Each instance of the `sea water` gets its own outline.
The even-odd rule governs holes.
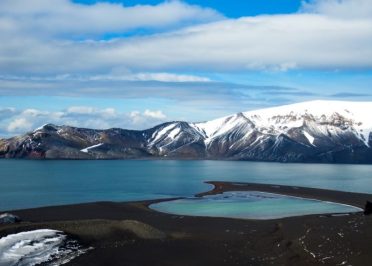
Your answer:
[[[262,163],[257,162],[213,161],[127,160],[93,161],[47,160],[0,160],[0,211],[25,208],[97,201],[127,201],[176,197],[190,197],[197,193],[204,192],[212,187],[202,182],[211,180],[220,181],[246,182],[301,186],[356,192],[372,193],[372,165],[299,164]]]

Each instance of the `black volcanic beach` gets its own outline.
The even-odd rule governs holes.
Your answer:
[[[46,228],[64,231],[70,237],[78,240],[83,246],[94,248],[85,253],[65,265],[234,265],[369,265],[372,258],[370,251],[370,244],[372,240],[372,217],[366,216],[361,212],[341,215],[311,215],[270,220],[256,220],[198,217],[166,214],[149,209],[148,205],[158,201],[142,201],[121,203],[101,202],[20,210],[10,212],[21,217],[23,221],[17,224],[7,225],[0,225],[0,236],[29,230]],[[287,186],[218,182],[210,182],[215,186],[214,190],[202,194],[220,193],[226,191],[261,191],[337,202],[363,208],[367,199],[372,200],[372,195]]]

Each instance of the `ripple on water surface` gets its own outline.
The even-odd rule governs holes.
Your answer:
[[[274,219],[295,216],[299,216],[312,214],[345,213],[358,212],[363,210],[353,206],[331,202],[327,202],[313,199],[309,199],[256,191],[232,191],[221,194],[205,196],[200,198],[196,197],[167,201],[162,202],[150,205],[150,208],[161,212],[182,215],[214,217],[243,218],[250,219]]]

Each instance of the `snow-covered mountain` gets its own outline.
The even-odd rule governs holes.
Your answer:
[[[307,102],[240,113],[210,121],[198,123],[178,122],[169,122],[144,131],[117,129],[100,130],[84,129],[65,126],[46,125],[34,131],[22,136],[0,141],[0,156],[8,158],[20,157],[31,158],[64,158],[83,159],[134,158],[153,157],[157,158],[250,160],[290,162],[372,163],[372,120],[369,116],[372,112],[372,102],[316,101]]]

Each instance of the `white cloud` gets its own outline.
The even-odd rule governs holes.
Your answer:
[[[115,118],[117,115],[117,113],[115,109],[113,108],[105,108],[107,109],[102,109],[100,112],[103,118]]]
[[[30,30],[35,34],[44,36],[60,36],[64,34],[80,35],[101,34],[116,32],[120,33],[139,28],[155,28],[172,27],[186,23],[197,23],[216,20],[223,17],[212,9],[191,5],[178,1],[169,1],[156,5],[148,5],[124,6],[122,4],[110,3],[98,3],[91,5],[85,5],[74,3],[69,0],[2,0],[0,3],[0,28],[12,30],[17,30],[25,33]]]
[[[12,116],[17,113],[16,109],[11,107],[6,107],[8,108],[1,108],[0,111],[0,120],[4,119],[8,117]]]
[[[207,82],[211,81],[209,78],[191,75],[183,75],[168,73],[140,73],[133,75],[133,76],[132,80],[137,81],[135,80],[142,81],[152,81],[171,82]]]
[[[310,0],[302,3],[302,11],[307,12],[323,14],[336,17],[348,19],[352,18],[357,19],[369,18],[370,20],[372,17],[372,7],[371,0]]]
[[[83,106],[72,106],[67,109],[67,113],[76,114],[84,115],[85,114],[93,114],[95,112],[95,108],[91,107]]]
[[[306,68],[343,68],[372,67],[372,20],[368,19],[358,20],[341,20],[318,14],[295,14],[297,15],[265,16],[230,20],[192,27],[175,33],[144,39],[135,39],[130,42],[118,41],[111,44],[103,50],[97,51],[101,60],[111,60],[115,64],[138,69],[171,69],[184,68],[204,70],[242,70],[246,69],[267,70],[273,70],[291,67]],[[115,58],[110,56],[115,54]]]
[[[177,1],[172,1],[154,6],[125,7],[119,4],[101,3],[93,5],[80,5],[67,0],[1,0],[0,5],[0,72],[4,75],[54,75],[62,80],[75,75],[80,75],[94,79],[145,81],[145,80],[178,82],[209,81],[208,77],[178,74],[173,73],[205,71],[242,71],[246,70],[285,71],[292,69],[372,69],[372,0],[317,0],[304,2],[301,12],[289,15],[274,15],[218,20],[220,16],[213,10],[187,4]],[[101,34],[116,31],[125,31],[132,28],[173,26],[181,24],[185,21],[194,22],[210,22],[165,33],[144,36],[124,37],[109,41],[78,40],[74,39],[74,33]]]
[[[17,118],[11,121],[7,127],[7,131],[11,133],[12,132],[26,131],[29,130],[32,125],[32,122],[31,122],[25,118],[21,117],[22,118]]]
[[[193,75],[189,75],[169,73],[150,73],[126,73],[120,74],[102,75],[98,75],[87,77],[79,77],[78,80],[95,80],[100,81],[104,80],[117,81],[149,81],[172,82],[210,82],[211,80],[210,78]],[[66,79],[72,79],[67,74]]]
[[[31,131],[40,126],[46,123],[53,123],[59,125],[66,125],[89,128],[104,129],[115,127],[133,129],[145,129],[165,121],[168,117],[160,110],[146,110],[143,112],[135,111],[127,113],[123,112],[119,112],[114,108],[107,108],[101,109],[88,106],[73,106],[63,110],[54,112],[35,109],[18,110],[14,108],[6,108],[0,109],[0,136],[12,136],[18,134],[22,134],[28,131]],[[1,114],[6,114],[6,116],[2,116]]]
[[[178,81],[208,81],[208,78],[189,75],[175,74],[184,71],[236,71],[253,70],[286,71],[294,68],[305,69],[339,69],[372,68],[372,17],[371,13],[372,1],[366,0],[321,0],[304,3],[301,13],[286,15],[273,15],[241,18],[212,22],[162,34],[139,37],[130,37],[109,41],[73,41],[70,35],[63,35],[64,27],[53,26],[54,31],[67,39],[46,39],[35,34],[41,30],[34,25],[35,15],[39,7],[47,13],[51,20],[66,21],[74,24],[64,28],[69,29],[86,22],[76,23],[64,9],[77,13],[88,8],[93,15],[101,7],[107,16],[114,12],[122,13],[123,6],[112,4],[99,4],[92,6],[82,6],[63,0],[58,0],[58,4],[45,0],[31,1],[7,0],[0,2],[0,58],[0,71],[5,75],[42,75],[53,74],[58,75],[61,79],[66,78],[66,73],[86,75],[96,78],[107,78],[120,79],[120,74],[109,75],[119,69],[123,74],[122,79],[133,80]],[[175,8],[197,9],[203,14],[203,9],[172,1],[153,7],[146,7],[145,10]],[[100,27],[91,21],[88,28],[105,32],[116,28],[104,22]],[[12,30],[24,27],[22,21],[24,16],[31,17],[29,33]],[[343,10],[351,10],[353,19],[349,19]],[[141,21],[148,18],[137,11]],[[59,4],[63,6],[62,11],[54,11]],[[148,24],[157,25],[152,20]],[[21,1],[25,6],[19,7]]]
[[[166,116],[161,110],[153,111],[147,109],[148,110],[145,110],[143,114],[146,118],[147,117],[158,119],[165,119],[166,117]]]
[[[43,112],[39,110],[35,109],[26,109],[24,110],[23,110],[21,114],[25,116],[34,117],[41,116],[47,114],[47,112]]]
[[[167,117],[161,110],[156,110],[152,111],[150,110],[146,110],[142,113],[138,111],[133,111],[129,114],[131,121],[135,127],[136,126],[141,125],[147,122],[153,121],[152,122],[154,123],[151,124],[156,125],[156,123],[154,122],[159,121],[164,122]]]

